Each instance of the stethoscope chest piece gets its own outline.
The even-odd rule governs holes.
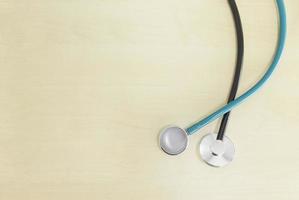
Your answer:
[[[235,150],[234,146],[232,142],[229,138],[225,136],[223,140],[217,140],[217,134],[207,134],[201,141],[199,147],[199,152],[201,156],[202,159],[208,164],[214,167],[223,167],[232,162],[233,158],[234,158]]]
[[[174,126],[170,126],[161,131],[159,141],[161,149],[166,153],[170,155],[177,155],[181,153],[187,148],[188,144],[188,136],[185,130],[179,127]]]

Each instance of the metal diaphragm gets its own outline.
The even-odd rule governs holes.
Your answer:
[[[188,136],[185,130],[179,127],[175,126],[170,126],[161,131],[159,141],[161,149],[166,153],[170,155],[177,155],[181,153],[187,148],[188,144]]]
[[[233,158],[234,158],[235,150],[234,146],[232,142],[229,138],[225,136],[223,140],[217,140],[217,134],[209,134],[205,136],[204,136],[201,141],[199,146],[199,150],[202,160],[203,160],[208,164],[214,167],[223,167],[232,162]]]

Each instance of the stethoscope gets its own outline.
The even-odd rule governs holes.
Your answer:
[[[189,142],[189,137],[211,122],[223,116],[224,116],[222,130],[220,130],[218,134],[209,134],[203,137],[200,143],[198,151],[203,161],[212,166],[217,167],[221,167],[227,165],[234,159],[235,149],[233,142],[228,137],[224,135],[224,131],[228,117],[229,112],[259,90],[267,81],[273,73],[281,57],[284,48],[286,37],[287,27],[285,6],[283,0],[276,0],[278,8],[280,25],[279,28],[279,37],[276,51],[271,64],[261,79],[252,87],[237,98],[231,98],[227,104],[201,120],[186,128],[181,128],[177,126],[168,126],[161,131],[159,139],[159,145],[164,152],[170,155],[178,155],[185,151]],[[240,17],[234,1],[229,1],[234,15],[235,22],[237,29],[241,28]],[[238,61],[242,60],[242,56],[238,55],[237,66],[238,68]],[[239,35],[238,39],[242,39]],[[238,75],[238,72],[234,73]]]

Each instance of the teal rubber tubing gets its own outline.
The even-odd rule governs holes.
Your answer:
[[[186,129],[187,134],[190,135],[194,134],[197,131],[206,125],[213,121],[222,116],[226,113],[230,111],[237,106],[243,102],[249,97],[258,91],[269,79],[273,73],[281,57],[285,45],[287,30],[287,26],[286,11],[284,3],[284,0],[276,0],[276,1],[278,8],[280,25],[279,32],[279,38],[277,48],[276,47],[276,52],[271,65],[270,65],[268,69],[262,78],[251,88],[233,101],[229,103],[200,121],[191,126]]]

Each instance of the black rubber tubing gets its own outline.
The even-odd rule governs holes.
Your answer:
[[[244,54],[244,38],[242,24],[240,14],[236,3],[235,0],[228,0],[229,5],[232,12],[233,17],[236,30],[237,42],[237,54],[235,71],[233,81],[230,92],[228,100],[228,103],[234,100],[236,96],[239,84],[239,82],[241,74],[242,67]],[[223,140],[225,133],[230,114],[230,111],[223,116],[219,130],[217,136],[217,140]]]

